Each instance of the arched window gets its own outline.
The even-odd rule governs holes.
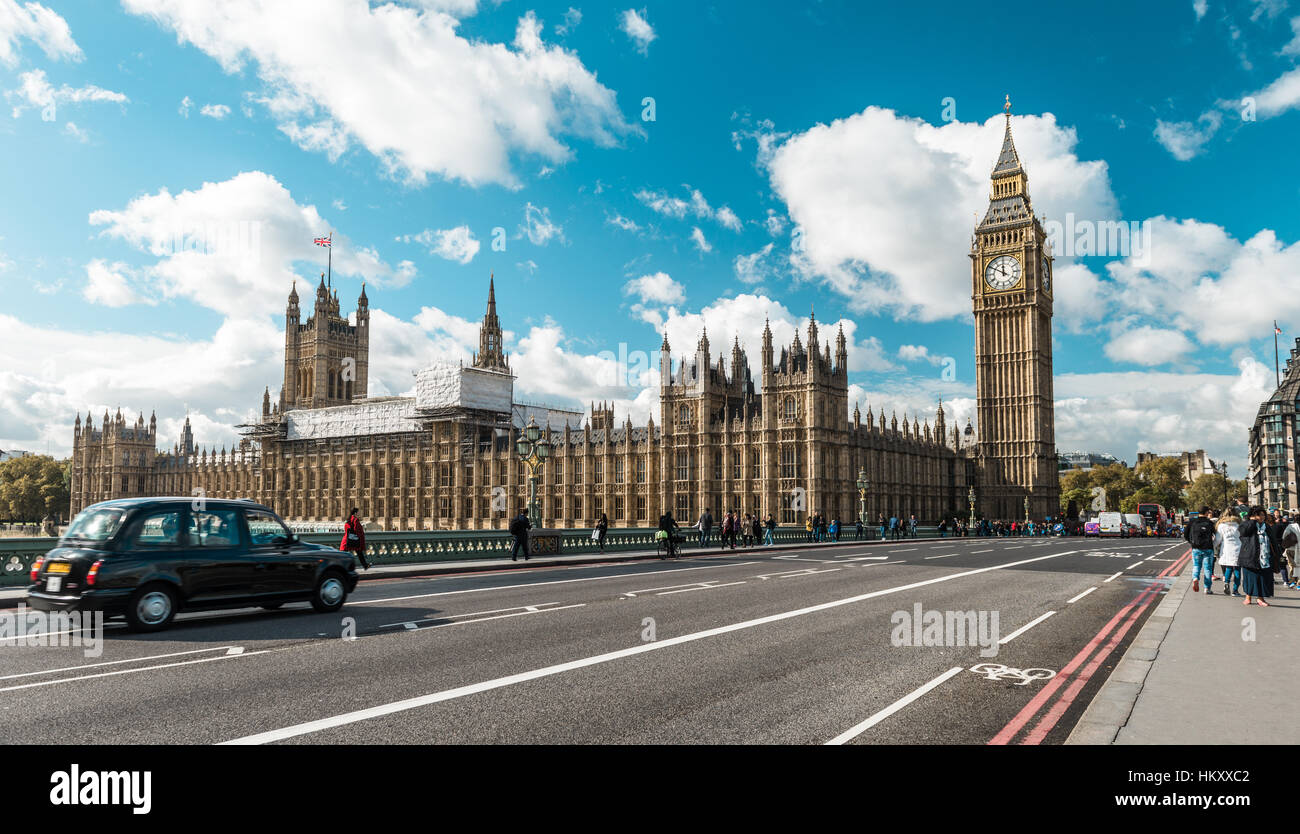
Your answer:
[[[797,415],[797,407],[795,399],[791,396],[787,396],[784,400],[782,406],[782,416],[787,420],[794,420]]]

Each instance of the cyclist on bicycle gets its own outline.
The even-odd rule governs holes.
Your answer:
[[[677,532],[679,526],[673,518],[671,511],[664,513],[660,518],[658,528],[665,533],[665,544],[667,552],[667,557],[677,556],[679,538]]]

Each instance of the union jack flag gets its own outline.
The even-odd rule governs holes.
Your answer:
[[[1277,335],[1282,335],[1282,331],[1277,325],[1275,321],[1275,334]]]
[[[329,237],[318,237],[314,239],[314,243],[319,246],[330,247],[332,235]]]

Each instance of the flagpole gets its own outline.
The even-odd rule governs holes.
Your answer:
[[[327,287],[332,288],[332,230],[329,237],[330,244],[326,247],[328,251],[327,258]]]
[[[1280,389],[1280,363],[1277,337],[1280,330],[1275,319],[1274,337],[1275,347],[1275,376],[1277,385]]]

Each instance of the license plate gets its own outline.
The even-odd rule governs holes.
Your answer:
[[[52,593],[56,593],[62,590],[63,577],[59,576],[46,577],[46,591]]]
[[[70,563],[55,562],[48,565],[46,569],[46,574],[66,574],[70,573],[71,567]]]

